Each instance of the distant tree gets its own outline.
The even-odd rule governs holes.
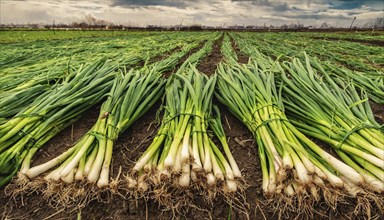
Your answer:
[[[323,23],[322,23],[320,27],[321,29],[325,29],[329,28],[329,25],[325,22]]]
[[[69,26],[71,26],[75,28],[79,28],[80,26],[81,25],[77,22],[71,22],[73,23]]]
[[[374,26],[376,29],[384,29],[384,18],[377,18]]]
[[[293,23],[289,25],[288,28],[291,29],[297,29],[300,27],[296,24]]]
[[[374,23],[372,22],[368,22],[366,23],[361,27],[366,28],[370,28],[374,27]]]
[[[202,30],[202,26],[198,24],[194,24],[196,25],[192,25],[188,27],[188,30],[195,31],[197,31]]]
[[[97,20],[93,15],[89,14],[85,16],[85,21],[89,24],[87,25],[91,26],[97,25]]]
[[[79,22],[73,22],[71,25],[76,28],[91,28],[89,27],[96,28],[104,28],[111,27],[115,26],[115,24],[109,21],[104,20],[102,19],[98,19],[92,15],[90,14],[89,14],[85,16],[83,21]]]
[[[288,25],[287,24],[283,24],[283,26],[282,24],[280,28],[286,30],[288,29]]]
[[[80,24],[79,22],[79,27],[82,28],[86,28],[90,26],[85,22],[81,22]]]

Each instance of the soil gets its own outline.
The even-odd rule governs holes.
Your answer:
[[[247,64],[249,60],[249,57],[244,54],[244,53],[240,51],[236,42],[232,37],[231,39],[232,49],[233,47],[237,55],[238,59],[238,63],[245,64]]]
[[[187,52],[187,54],[181,58],[180,62],[177,64],[173,70],[168,72],[163,75],[167,78],[172,75],[172,74],[177,72],[177,71],[181,66],[188,58],[190,56],[200,50],[204,45],[207,41],[204,41],[200,43],[197,47],[193,48]]]
[[[212,49],[210,53],[201,60],[198,64],[197,68],[199,71],[199,72],[203,73],[208,76],[209,76],[215,73],[217,65],[221,62],[223,58],[221,52],[221,47],[223,39],[223,35],[222,37],[215,41],[212,47]]]
[[[370,105],[372,109],[375,119],[379,124],[384,125],[384,106],[383,104],[373,103],[375,102],[370,102]]]
[[[384,47],[384,41],[380,40],[365,40],[359,39],[347,38],[339,39],[341,38],[325,37],[327,38],[319,37],[311,37],[314,39],[330,40],[333,41],[347,41],[360,43],[368,45]]]
[[[47,201],[37,192],[13,198],[5,193],[10,191],[16,185],[12,183],[4,190],[0,190],[0,211],[3,219],[75,219],[79,217],[86,219],[169,219],[175,216],[171,211],[163,211],[168,207],[163,207],[152,200],[130,198],[124,194],[115,194],[108,192],[102,192],[98,198],[90,202],[87,206],[80,210],[71,210],[60,207],[52,207],[52,201]],[[249,130],[221,104],[214,100],[215,104],[219,106],[221,112],[224,129],[232,152],[242,172],[247,187],[243,193],[246,197],[245,203],[250,219],[278,219],[277,211],[267,204],[261,190],[262,174],[256,144]],[[161,105],[160,101],[139,119],[125,132],[121,134],[114,147],[111,173],[111,177],[115,178],[121,168],[123,176],[130,169],[149,145],[156,134],[161,116]],[[82,118],[51,140],[35,155],[33,164],[40,164],[59,154],[72,145],[93,126],[97,119],[100,105],[96,105],[86,112]],[[217,198],[212,205],[207,205],[202,201],[194,201],[201,209],[192,209],[184,213],[184,219],[247,219],[245,215],[236,211],[222,198]],[[220,52],[222,38],[215,42],[211,53],[198,65],[198,69],[208,75],[214,74],[216,66],[222,59]],[[337,210],[328,210],[319,203],[315,208],[320,212],[313,217],[320,219],[344,219],[351,215],[353,206],[346,204],[339,206]],[[384,106],[379,104],[371,103],[376,118],[380,123],[384,123]],[[236,44],[232,41],[240,63],[248,63],[248,58],[237,49]],[[295,213],[285,218],[314,218],[303,213],[299,215]],[[372,210],[372,216],[376,215],[377,210]],[[198,50],[202,45],[193,50]],[[185,58],[192,53],[192,50]],[[176,216],[177,219],[183,216]]]

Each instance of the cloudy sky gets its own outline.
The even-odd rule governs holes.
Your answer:
[[[290,0],[286,1],[276,0],[87,0],[40,0],[0,0],[0,20],[1,24],[18,23],[60,23],[67,24],[84,20],[84,16],[91,15],[99,19],[107,20],[118,24],[144,26],[151,24],[156,25],[170,25],[181,24],[185,25],[196,24],[219,26],[228,25],[278,25],[296,23],[319,26],[323,21],[334,26],[348,27],[354,16],[358,18],[354,25],[362,25],[368,22],[373,22],[378,18],[384,17],[384,0]]]

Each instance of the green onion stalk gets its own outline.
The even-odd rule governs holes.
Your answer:
[[[168,78],[166,86],[164,114],[161,126],[156,137],[137,162],[133,168],[133,177],[128,177],[128,186],[134,188],[135,186],[139,190],[147,191],[149,183],[154,185],[154,188],[159,188],[163,189],[164,185],[168,183],[166,179],[171,181],[173,187],[186,189],[192,186],[196,187],[203,186],[208,188],[217,186],[218,182],[223,183],[225,192],[233,192],[237,190],[236,178],[241,178],[241,173],[229,149],[221,122],[219,113],[217,108],[215,108],[216,118],[212,118],[212,98],[216,80],[216,76],[210,78],[200,73],[192,64]],[[224,150],[224,154],[213,141],[208,133],[210,127],[217,136]],[[171,187],[167,184],[165,187]]]
[[[34,99],[51,88],[51,86],[47,85],[31,85],[20,91],[10,91],[2,92],[1,95],[2,97],[0,101],[0,118],[4,118],[3,123],[0,122],[0,124],[1,124],[5,123],[6,119],[8,119],[15,115],[22,110],[31,103],[32,103]]]
[[[41,64],[37,63],[30,68],[15,66],[10,72],[6,72],[0,71],[0,93],[10,91],[21,91],[30,87],[34,85],[43,85],[55,83],[57,81],[61,81],[65,79],[71,73],[76,70],[71,64],[70,60],[60,59],[60,61],[54,59],[49,61],[47,67]],[[59,67],[56,63],[60,62]],[[36,62],[35,58],[32,62]],[[20,69],[15,70],[18,67]]]
[[[291,62],[284,62],[280,68],[281,75],[283,96],[288,115],[294,125],[302,132],[307,135],[323,141],[333,148],[344,163],[353,168],[358,176],[347,175],[342,168],[337,171],[343,176],[344,183],[350,187],[352,192],[364,192],[368,190],[372,190],[380,193],[384,193],[384,140],[383,125],[380,125],[376,122],[368,101],[367,93],[357,91],[353,81],[347,81],[343,78],[338,78],[332,77],[323,70],[317,73],[316,69],[322,69],[320,64],[306,56],[305,63],[301,63],[299,59],[295,59]],[[311,63],[317,65],[315,70],[312,66]]]
[[[111,87],[113,82],[115,65],[112,63],[102,59],[78,70],[74,77],[69,77],[59,86],[44,93],[36,98],[32,103],[6,122],[0,125],[0,187],[7,183],[16,174],[24,158],[26,157],[29,150],[35,147],[40,147],[46,142],[67,126],[93,105],[101,101],[104,95]]]
[[[291,197],[312,194],[315,201],[320,199],[319,190],[337,189],[344,187],[345,180],[356,183],[362,181],[362,176],[353,168],[325,151],[299,131],[288,119],[285,114],[280,92],[276,88],[274,75],[279,73],[279,68],[269,59],[263,56],[247,65],[241,65],[237,63],[219,64],[217,89],[215,94],[219,101],[226,105],[233,114],[246,125],[253,135],[257,143],[263,177],[262,186],[263,191],[266,196],[286,196]]]
[[[339,78],[353,80],[353,84],[361,91],[365,91],[370,99],[375,102],[380,104],[384,104],[384,72],[366,72],[352,71],[348,69],[336,67],[329,64],[326,64],[325,68],[330,76],[335,79]],[[313,67],[317,69],[324,74],[324,68],[320,65],[318,65],[318,60],[312,59],[311,63]]]
[[[221,48],[221,52],[223,55],[224,59],[228,61],[229,62],[234,62],[238,60],[238,59],[237,55],[232,46],[232,44],[230,40],[231,39],[229,35],[227,34],[225,34],[223,40],[223,42]]]
[[[1,80],[0,87],[0,125],[4,123],[21,111],[29,105],[38,97],[45,92],[49,93],[52,88],[58,85],[65,80],[69,80],[75,76],[76,72],[74,68],[69,65],[69,62],[64,72],[54,71],[31,71],[23,72],[16,74],[0,75]],[[56,67],[51,67],[52,70]]]

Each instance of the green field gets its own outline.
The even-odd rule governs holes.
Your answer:
[[[323,218],[331,214],[336,218],[380,218],[384,213],[384,32],[354,32],[326,33],[302,32],[193,32],[42,30],[1,30],[0,35],[0,184],[2,191],[0,201],[7,204],[0,211],[12,218],[78,217],[89,218],[103,218],[108,213],[116,213],[116,218],[135,219],[148,218],[175,218],[258,219],[262,213],[267,218]]]

